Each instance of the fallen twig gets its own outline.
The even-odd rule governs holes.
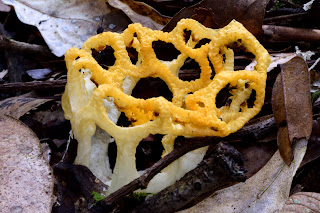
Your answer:
[[[305,12],[292,13],[294,14],[281,15],[270,17],[265,18],[263,22],[264,24],[268,24],[278,22],[280,21],[294,19],[303,18],[309,15],[308,12],[307,12],[303,11]]]
[[[66,85],[67,81],[65,80],[54,80],[52,81],[40,81],[24,82],[8,83],[4,84],[0,84],[0,91],[3,92],[8,92],[25,91],[29,91],[37,89],[59,88],[62,88]]]
[[[311,29],[295,28],[282,26],[268,25],[263,25],[262,27],[264,31],[265,36],[274,41],[289,41],[293,42],[295,41],[314,42],[319,42],[320,40],[320,30],[316,29]]]
[[[43,46],[34,44],[30,44],[13,40],[14,39],[9,39],[3,35],[1,35],[0,38],[0,48],[2,48],[8,51],[12,50],[17,51],[20,53],[32,54],[36,54],[41,55],[45,57],[50,56],[54,56],[51,52],[48,47]]]
[[[281,2],[287,5],[292,7],[293,8],[300,8],[301,6],[300,5],[295,3],[290,0],[278,0]]]

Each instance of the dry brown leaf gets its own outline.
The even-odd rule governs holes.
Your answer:
[[[244,164],[248,171],[246,173],[247,178],[251,177],[259,171],[271,158],[277,150],[277,146],[276,143],[269,142],[267,143],[262,142],[258,143],[253,143],[249,145],[251,146],[245,145],[241,146],[241,143],[236,144],[233,144],[236,149],[241,153],[244,163]]]
[[[22,96],[16,96],[18,97],[14,97],[6,99],[2,101],[0,101],[0,116],[3,115],[8,115],[17,119],[18,119],[26,113],[35,108],[51,100],[52,99],[40,99],[30,98]]]
[[[299,192],[294,194],[288,199],[288,200],[281,211],[279,212],[283,213],[290,212],[290,213],[315,212],[320,212],[320,195],[319,193],[311,192]]]
[[[204,8],[211,10],[214,14],[215,26],[209,26],[215,28],[220,28],[225,26],[234,19],[243,24],[250,32],[256,36],[263,35],[262,24],[265,12],[265,8],[269,0],[241,0],[237,1],[227,0],[204,0],[190,7],[183,9],[173,17],[173,19],[165,26],[165,30],[169,31],[174,28],[179,20],[183,18],[189,18],[196,13],[195,9]]]
[[[7,116],[1,116],[0,119],[0,202],[1,212],[24,212],[28,213],[35,212],[39,212],[43,213],[47,212],[51,212],[53,201],[52,192],[53,194],[53,178],[51,168],[44,159],[41,153],[38,139],[34,133],[20,121]]]
[[[157,30],[161,30],[165,24],[167,24],[171,19],[160,14],[154,9],[148,5],[142,2],[133,1],[129,0],[106,0],[111,6],[117,8],[121,10],[130,18],[132,22],[137,23],[141,23],[142,25],[151,29]]]
[[[273,111],[276,123],[278,127],[278,145],[281,156],[288,165],[291,162],[293,157],[292,152],[291,145],[294,139],[303,138],[309,139],[312,129],[312,110],[310,90],[310,84],[308,67],[305,61],[300,57],[296,57],[281,66],[281,72],[277,78],[273,88],[272,103]]]

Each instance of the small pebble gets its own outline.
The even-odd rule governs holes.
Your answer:
[[[109,24],[108,28],[112,30],[113,29],[117,26],[113,24]]]

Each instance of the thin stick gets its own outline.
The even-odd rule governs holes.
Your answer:
[[[294,41],[315,42],[320,42],[320,30],[316,29],[311,29],[295,28],[282,26],[268,25],[263,25],[262,27],[264,31],[265,36],[270,37],[271,40],[276,41],[288,41],[292,42]]]
[[[267,18],[264,19],[263,23],[269,23],[281,20],[286,20],[299,17],[306,16],[309,14],[306,12],[302,12],[300,13],[291,14],[287,15],[283,15]]]
[[[44,57],[51,56],[51,57],[54,56],[51,52],[48,47],[43,46],[34,44],[30,44],[13,40],[14,39],[9,39],[3,35],[1,35],[0,38],[0,48],[5,50],[8,51],[14,50],[20,52],[18,53],[34,54],[43,55]]]
[[[3,92],[8,92],[25,91],[29,91],[39,89],[58,88],[64,88],[67,82],[66,80],[54,80],[52,81],[40,81],[24,82],[8,83],[4,84],[0,84],[0,91]]]

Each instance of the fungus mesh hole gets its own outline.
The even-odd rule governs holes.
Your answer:
[[[191,81],[197,79],[201,78],[200,77],[201,70],[199,65],[194,59],[188,58],[185,61],[183,66],[181,67],[178,75],[179,79],[186,81]]]
[[[163,135],[158,134],[156,135],[150,135],[142,140],[139,144],[136,149],[136,156],[135,154],[136,160],[136,167],[138,171],[144,170],[150,167],[159,160],[161,159],[162,151],[163,153],[164,148],[161,142]]]
[[[161,159],[162,151],[163,153],[164,148],[161,142],[163,135],[158,134],[156,135],[150,135],[142,140],[137,147],[135,156],[136,158],[136,165],[137,171],[145,170],[146,169],[150,167],[159,160]],[[108,155],[110,167],[113,173],[113,171],[117,157],[117,146],[115,142],[114,143],[110,143],[108,147]]]
[[[131,126],[132,122],[128,119],[128,116],[127,118],[124,112],[121,112],[120,116],[117,122],[117,125],[121,127],[127,127]]]
[[[255,100],[256,100],[256,91],[254,90],[252,90],[251,94],[247,101],[247,104],[248,108],[253,108]]]
[[[196,44],[195,49],[203,47],[201,46],[209,43],[212,41],[209,39],[205,38],[203,39],[202,39]]]
[[[169,101],[171,101],[173,97],[172,93],[165,82],[160,78],[155,78],[149,77],[147,78],[141,78],[136,85],[132,92],[132,96],[136,98],[139,98],[146,99],[154,97],[159,97],[161,96],[165,98]]]
[[[187,43],[191,36],[191,30],[184,29],[183,32],[183,34],[184,42]]]
[[[209,65],[212,71],[210,79],[212,80],[213,79],[215,75],[215,71],[212,63],[211,64],[211,60],[207,57],[208,62],[209,60]]]
[[[138,60],[138,53],[135,48],[131,47],[127,47],[126,49],[130,58],[132,64],[136,64]]]
[[[112,173],[115,166],[117,155],[117,146],[115,142],[111,143],[110,143],[108,147],[108,155],[110,168],[112,171]]]
[[[241,39],[238,39],[238,40],[228,45],[227,46],[228,49],[232,49],[234,54],[234,70],[236,71],[245,69],[247,65],[249,65],[255,57],[251,52],[248,52],[246,48],[243,44]],[[225,60],[224,61],[225,63]]]
[[[114,55],[114,51],[112,47],[110,46],[106,46],[102,51],[98,51],[94,49],[92,49],[92,54],[93,58],[97,61],[100,66],[107,70],[109,66],[113,66],[115,63],[116,59]]]
[[[160,60],[167,61],[171,61],[177,58],[181,53],[180,51],[176,49],[174,45],[171,43],[167,43],[163,41],[159,40],[158,41],[154,41],[152,42],[152,46],[156,55],[156,57]]]
[[[229,89],[230,85],[228,83],[224,88],[220,90],[216,97],[216,106],[217,108],[221,108],[222,106],[226,106],[230,105],[232,100],[229,98],[233,95],[230,94],[230,87]]]

